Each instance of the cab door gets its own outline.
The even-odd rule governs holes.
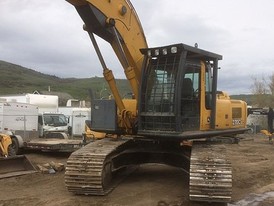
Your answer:
[[[182,127],[182,131],[194,131],[199,130],[200,124],[200,100],[201,94],[200,96],[201,88],[201,65],[199,61],[187,61],[183,70],[183,74],[181,90],[181,113]]]
[[[205,65],[205,64],[202,60],[201,63],[201,72],[200,85],[201,83],[200,102],[200,130],[209,130],[210,128],[211,113],[212,105],[212,74],[210,65]]]

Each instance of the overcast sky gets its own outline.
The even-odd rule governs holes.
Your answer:
[[[250,87],[252,83],[251,76],[267,76],[274,73],[274,0],[268,0],[187,0],[159,0],[155,1],[143,0],[131,0],[140,18],[148,43],[150,47],[160,46],[177,43],[185,43],[193,46],[198,42],[199,48],[207,50],[223,55],[223,60],[218,63],[221,68],[219,72],[218,89],[226,91],[232,94],[250,93]],[[102,69],[86,32],[82,30],[83,23],[73,6],[63,0],[0,0],[0,59],[48,74],[55,75],[62,78],[70,77],[85,78],[96,76],[102,76]],[[113,70],[114,74],[117,78],[124,78],[123,70],[109,45],[103,41],[98,41],[109,68]]]

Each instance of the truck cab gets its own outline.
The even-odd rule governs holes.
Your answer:
[[[56,113],[43,113],[38,115],[38,125],[39,137],[52,137],[57,135],[57,133],[63,133],[67,134],[68,132],[68,123],[67,118],[64,114]]]

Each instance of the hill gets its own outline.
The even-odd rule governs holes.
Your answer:
[[[249,105],[253,105],[252,104],[254,100],[254,95],[250,94],[242,94],[238,95],[230,95],[231,99],[242,100],[246,102],[248,106]]]
[[[67,100],[65,99],[73,98],[83,100],[89,100],[89,94],[88,90],[92,88],[95,98],[106,98],[111,93],[104,78],[102,77],[83,78],[79,79],[75,78],[60,78],[52,75],[48,75],[14,64],[3,61],[0,60],[0,95],[14,94],[27,93],[32,93],[35,91],[39,91],[40,93],[49,94],[48,90],[50,89],[50,94],[54,94],[60,97],[62,93],[64,97],[62,104]],[[116,81],[122,96],[130,92],[130,87],[128,81],[124,79],[117,79]],[[248,105],[252,105],[254,95],[231,95],[231,99],[238,99],[246,101]]]
[[[50,87],[51,94],[61,93],[60,92],[69,94],[73,98],[84,100],[89,100],[89,95],[88,90],[92,89],[96,98],[106,97],[110,92],[106,82],[103,77],[81,78],[83,79],[69,78],[60,78],[52,75],[48,75],[14,64],[3,61],[0,61],[0,95],[14,94],[27,93],[33,93],[33,91],[39,91],[42,93],[48,93],[49,87]],[[128,81],[123,79],[118,79],[116,81],[122,95],[130,92],[130,89]]]

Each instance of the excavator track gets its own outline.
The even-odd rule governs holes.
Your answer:
[[[231,164],[226,158],[224,145],[204,142],[205,141],[194,142],[191,151],[191,156],[189,160],[190,151],[189,147],[184,148],[176,144],[163,142],[163,143],[151,141],[128,139],[124,139],[114,140],[107,138],[95,141],[72,153],[67,162],[65,177],[65,184],[69,192],[76,194],[89,195],[105,195],[112,191],[124,178],[134,170],[128,169],[130,165],[137,165],[145,163],[158,163],[165,164],[181,168],[185,171],[189,171],[190,181],[189,194],[190,200],[208,202],[230,202],[232,193],[232,173]]]
[[[109,161],[111,155],[115,155],[115,152],[125,144],[128,140],[114,140],[104,139],[93,142],[78,150],[71,154],[67,162],[65,174],[65,184],[68,190],[69,191],[76,194],[93,195],[105,195],[109,193],[120,181],[111,182],[112,176],[113,174],[111,161]]]
[[[190,164],[190,185],[189,194],[190,200],[196,201],[211,202],[228,202],[231,200],[232,190],[232,169],[230,161],[226,159],[225,150],[225,146],[220,144],[195,143],[192,148]]]
[[[153,163],[166,164],[172,166],[178,167],[185,171],[189,171],[189,159],[190,149],[189,147],[185,148],[181,147],[179,143],[171,142],[159,142],[152,140],[122,139],[114,140],[106,138],[104,139],[95,141],[72,153],[67,162],[65,177],[65,184],[68,190],[69,191],[75,194],[92,195],[105,195],[112,191],[122,180],[134,171],[138,165],[146,163]]]

